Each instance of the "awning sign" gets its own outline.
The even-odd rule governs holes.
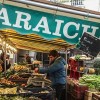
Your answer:
[[[14,6],[3,4],[5,5],[0,5],[0,29],[6,29],[8,28],[13,29],[20,33],[21,34],[29,34],[34,33],[39,35],[45,38],[46,39],[60,38],[72,44],[76,44],[79,40],[79,39],[82,35],[84,32],[88,32],[94,36],[98,37],[99,39],[100,35],[100,22],[93,22],[85,20],[83,20],[71,17],[61,15],[57,15],[49,13],[33,10],[28,9]]]

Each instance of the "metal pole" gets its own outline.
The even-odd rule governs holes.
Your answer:
[[[67,100],[67,58],[68,60],[67,55],[67,49],[66,52],[66,100]]]
[[[5,38],[4,51],[4,73],[6,77],[6,38]]]
[[[43,51],[41,57],[42,55],[42,63],[43,61]],[[44,63],[43,64],[44,66]]]
[[[21,3],[26,4],[27,4],[31,5],[45,8],[54,10],[59,11],[70,13],[81,15],[95,18],[100,18],[100,17],[99,13],[97,16],[97,14],[93,14],[88,12],[84,12],[71,9],[60,7],[57,6],[57,5],[43,4],[45,3],[38,2],[27,0],[12,0],[12,1]]]
[[[15,63],[17,63],[17,58],[18,60],[17,55],[17,53],[14,54],[15,58]]]

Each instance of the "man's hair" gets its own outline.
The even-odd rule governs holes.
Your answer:
[[[57,51],[56,50],[52,50],[49,52],[49,56],[57,57],[59,55]]]

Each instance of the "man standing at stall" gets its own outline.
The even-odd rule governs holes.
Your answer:
[[[63,57],[62,59],[61,55],[60,57],[57,51],[55,50],[51,50],[49,53],[49,57],[50,65],[48,67],[44,68],[35,68],[35,72],[41,73],[45,73],[49,74],[50,79],[52,82],[52,88],[55,89],[56,93],[56,96],[57,100],[66,100],[66,88],[65,90],[66,82],[66,74],[65,67],[64,67],[66,63],[64,59]]]

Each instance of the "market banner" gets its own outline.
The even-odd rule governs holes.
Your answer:
[[[64,40],[69,43],[74,44],[78,43],[80,37],[81,37],[84,32],[88,32],[92,35],[98,37],[96,38],[100,38],[100,22],[94,22],[87,20],[83,20],[72,17],[74,16],[70,17],[61,15],[57,15],[46,12],[39,11],[23,8],[9,5],[5,4],[0,4],[0,30],[7,29],[13,29],[17,31],[18,33],[23,34],[33,34],[31,33],[37,34],[41,36],[46,39],[49,39],[60,38]]]

